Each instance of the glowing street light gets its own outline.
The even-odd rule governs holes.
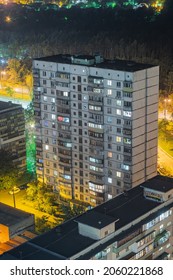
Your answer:
[[[10,23],[11,21],[11,17],[10,16],[6,16],[5,18],[5,22]]]

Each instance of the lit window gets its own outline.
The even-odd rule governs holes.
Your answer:
[[[121,167],[123,169],[129,171],[130,168],[129,165],[122,164]]]
[[[121,137],[117,136],[116,138],[116,142],[121,142]]]
[[[54,103],[55,103],[55,98],[51,98],[51,102]]]
[[[108,194],[108,199],[112,199],[113,196],[110,194]]]
[[[118,106],[121,106],[122,103],[121,100],[117,100],[116,103]]]
[[[63,96],[68,96],[68,92],[63,92]]]
[[[107,85],[112,86],[112,80],[108,80],[107,83]]]
[[[117,171],[116,174],[117,177],[121,177],[121,172]]]
[[[127,144],[131,144],[131,139],[129,138],[124,138],[124,143]]]
[[[58,174],[58,173],[55,169],[54,171],[54,175],[57,176]]]
[[[123,115],[126,117],[131,117],[132,116],[132,112],[130,111],[123,111]]]
[[[49,150],[49,145],[45,145],[45,149],[48,150]]]
[[[47,96],[45,96],[43,97],[44,101],[47,101]]]
[[[67,117],[58,116],[58,118],[57,118],[59,122],[64,122],[69,123],[69,118]]]
[[[48,127],[48,121],[46,120],[44,120],[44,126],[47,127]]]
[[[94,128],[103,129],[103,125],[100,124],[88,123],[88,126]]]
[[[112,95],[112,89],[108,89],[107,92],[108,95]]]
[[[116,112],[117,115],[121,115],[121,110],[119,109],[117,109]]]
[[[108,152],[108,157],[111,158],[112,158],[112,152]]]
[[[108,183],[112,183],[112,178],[108,177]]]
[[[52,120],[55,120],[56,119],[56,115],[54,114],[52,114]]]

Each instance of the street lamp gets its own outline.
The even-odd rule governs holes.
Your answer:
[[[167,120],[167,103],[168,105],[171,100],[167,98],[165,98],[164,101],[164,120]]]
[[[1,86],[1,90],[3,88],[2,85],[2,80],[5,75],[6,75],[6,71],[2,70],[4,71],[0,71],[0,78],[1,84],[0,82]]]
[[[13,188],[12,192],[13,190],[13,200],[14,208],[16,208],[16,202],[15,198],[14,187]]]

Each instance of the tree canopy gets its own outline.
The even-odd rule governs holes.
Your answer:
[[[14,165],[12,156],[8,152],[4,150],[0,150],[0,189],[9,189],[16,185],[17,184],[20,177],[20,175],[18,170],[15,165]]]

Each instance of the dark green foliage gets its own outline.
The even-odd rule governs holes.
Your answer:
[[[64,205],[62,204],[60,208],[64,215],[64,219],[65,221],[70,219],[81,214],[85,212],[85,207],[83,206],[75,205],[75,203],[72,207],[69,203],[69,205]]]

